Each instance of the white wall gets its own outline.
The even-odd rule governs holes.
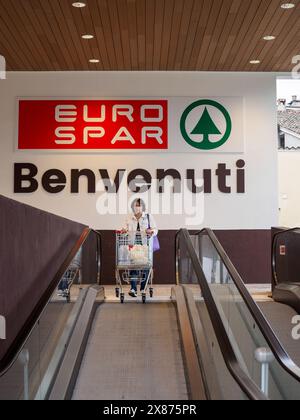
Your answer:
[[[73,197],[67,190],[59,195],[49,195],[41,189],[34,194],[13,195],[13,162],[32,162],[42,171],[52,168],[62,169],[66,173],[72,168],[90,168],[96,171],[100,168],[108,169],[113,177],[118,168],[136,169],[142,167],[151,172],[158,168],[176,168],[180,170],[211,168],[215,170],[217,163],[227,163],[230,168],[234,169],[236,160],[243,158],[246,162],[246,194],[234,194],[226,195],[218,192],[215,182],[213,187],[214,193],[205,197],[205,225],[213,228],[234,229],[246,228],[253,229],[264,229],[277,224],[278,208],[277,175],[276,78],[276,74],[232,73],[137,73],[133,72],[115,73],[86,72],[70,73],[8,73],[6,81],[0,81],[0,143],[1,147],[0,184],[0,193],[4,195],[60,215],[103,229],[112,229],[119,225],[123,217],[111,217],[100,218],[97,214],[95,207],[97,196],[85,194]],[[107,154],[65,155],[14,151],[14,144],[17,126],[16,111],[16,97],[103,97],[170,96],[193,96],[206,97],[243,96],[245,101],[245,118],[244,125],[246,145],[244,155],[202,154],[134,154],[111,155]],[[181,227],[183,222],[182,216],[170,218],[157,217],[161,229],[175,229]]]
[[[280,218],[279,222],[280,226],[291,227],[300,227],[300,151],[279,151],[279,178],[280,214]]]

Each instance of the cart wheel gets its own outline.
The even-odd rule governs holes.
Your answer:
[[[153,298],[154,292],[153,288],[150,288],[150,297]]]
[[[121,297],[120,296],[120,289],[118,288],[115,289],[116,297],[117,298]]]
[[[144,305],[146,302],[146,295],[144,292],[142,295],[142,301]]]
[[[66,297],[66,302],[69,303],[71,302],[71,298],[69,293]]]
[[[125,299],[125,297],[124,293],[121,293],[120,297],[120,301],[122,305],[123,304]]]

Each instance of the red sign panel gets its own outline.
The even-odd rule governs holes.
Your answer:
[[[168,149],[168,100],[162,100],[26,100],[19,100],[19,126],[18,145],[19,149],[27,150],[52,149],[58,150],[91,149],[119,149],[124,150],[147,149]]]

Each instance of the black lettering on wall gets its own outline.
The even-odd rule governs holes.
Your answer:
[[[203,171],[204,187],[204,193],[209,194],[213,193],[212,192],[212,171],[208,169],[206,169]]]
[[[127,182],[130,189],[133,193],[143,193],[148,191],[152,185],[152,175],[149,171],[140,168],[130,172],[126,181],[124,177],[127,172],[125,169],[118,169],[114,180],[110,180],[108,170],[104,169],[98,169],[107,193],[118,194],[122,182]],[[244,194],[246,189],[245,180],[246,176],[245,163],[244,159],[240,159],[235,162],[236,168],[236,187],[232,187],[230,181],[230,177],[233,172],[229,169],[225,163],[219,163],[215,172],[218,182],[218,187],[219,191],[226,194],[230,194],[236,188],[236,192],[240,194]],[[37,179],[38,172],[38,167],[31,163],[14,163],[14,193],[32,193],[37,191],[39,187],[39,182]],[[157,191],[160,195],[166,192],[166,178],[169,181],[174,193],[182,193],[182,180],[181,173],[175,169],[157,169],[156,173],[157,183]],[[213,174],[212,169],[203,169],[203,185],[199,185],[196,178],[196,170],[192,169],[186,169],[187,188],[194,194],[202,193],[212,194]],[[42,175],[41,183],[44,189],[51,194],[59,193],[65,189],[67,182],[66,176],[63,171],[56,169],[50,169]],[[87,182],[87,192],[90,194],[96,194],[96,189],[97,177],[94,171],[89,169],[71,169],[71,194],[78,194],[80,191],[80,181],[81,177],[85,177]]]
[[[127,179],[129,189],[134,193],[142,193],[146,192],[151,188],[152,178],[151,174],[147,171],[143,169],[138,169],[131,171],[128,176],[128,181]],[[139,185],[142,184],[144,185]]]
[[[237,193],[245,193],[245,172],[244,168],[246,164],[244,160],[239,160],[236,162],[237,170]]]
[[[35,178],[38,173],[38,168],[34,164],[28,163],[15,163],[14,168],[14,193],[32,193],[38,190],[38,182]],[[24,181],[25,182],[30,185],[23,186]],[[27,172],[25,175],[23,172],[25,169]]]
[[[169,177],[173,178],[174,182],[173,192],[176,193],[181,193],[181,175],[178,170],[172,169],[165,170],[163,169],[158,169],[157,172],[158,186],[158,190],[160,194],[161,194],[165,192],[165,181],[164,183],[165,178]]]
[[[56,194],[61,192],[65,189],[66,183],[67,182],[65,174],[61,171],[57,169],[52,169],[45,172],[42,178],[42,185],[46,192],[53,194]]]
[[[79,193],[79,181],[82,176],[86,177],[87,179],[87,190],[89,194],[95,194],[96,190],[96,179],[95,175],[93,171],[88,169],[79,170],[75,169],[71,169],[71,193],[75,193],[75,194]]]
[[[111,183],[109,175],[107,170],[101,170],[103,169],[99,170],[99,171],[105,187],[105,191],[112,194],[114,193],[118,193],[119,191],[120,186],[126,172],[126,170],[124,169],[120,169],[118,170],[115,178],[113,183]]]
[[[218,169],[216,170],[216,174],[218,178],[218,185],[219,191],[223,193],[230,194],[231,192],[231,187],[227,186],[227,177],[231,175],[231,170],[229,169],[227,169],[226,164],[218,164]]]

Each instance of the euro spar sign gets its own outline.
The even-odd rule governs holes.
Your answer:
[[[18,150],[77,150],[107,150],[168,149],[168,100],[33,100],[19,99],[18,134]]]

